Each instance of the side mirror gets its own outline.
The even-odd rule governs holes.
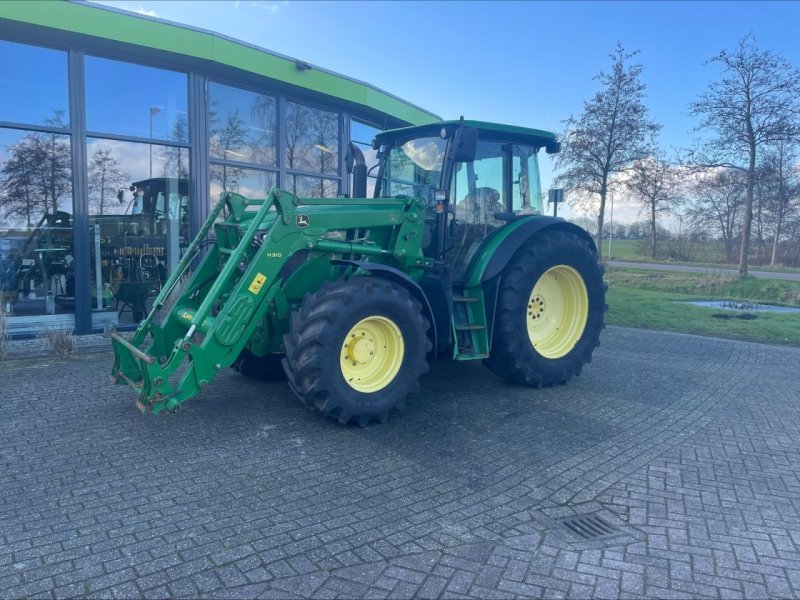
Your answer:
[[[560,152],[561,146],[560,142],[556,141],[553,141],[546,144],[545,149],[547,154],[556,154]]]
[[[124,201],[124,194],[125,190],[124,188],[120,188],[118,191],[117,196],[118,201],[121,203],[125,202]]]
[[[456,163],[463,162],[474,162],[477,150],[478,132],[476,128],[464,127],[461,131],[461,133],[458,145],[454,150],[453,159]]]

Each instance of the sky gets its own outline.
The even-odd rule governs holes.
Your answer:
[[[585,101],[598,90],[594,76],[610,67],[609,55],[619,41],[628,50],[640,50],[636,60],[641,63],[651,117],[663,124],[661,144],[669,153],[690,146],[696,121],[689,115],[689,105],[720,73],[718,66],[705,62],[724,49],[734,49],[741,38],[752,31],[760,48],[778,52],[800,68],[800,2],[511,2],[449,1],[356,2],[244,1],[217,2],[105,1],[99,3],[215,31],[369,83],[448,119],[461,116],[560,132],[567,117],[579,114]],[[637,208],[620,197],[617,217],[629,221],[637,218]],[[551,158],[542,158],[542,186],[547,190],[554,176]]]

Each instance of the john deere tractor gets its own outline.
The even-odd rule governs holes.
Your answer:
[[[251,377],[273,379],[285,376],[291,389],[307,407],[344,424],[385,420],[419,389],[419,379],[442,354],[459,361],[479,360],[507,382],[537,387],[563,383],[580,372],[599,342],[606,306],[602,272],[591,237],[582,228],[542,213],[538,163],[539,151],[559,152],[554,134],[537,130],[461,119],[382,132],[372,144],[377,153],[375,177],[369,177],[362,152],[351,145],[347,167],[353,178],[353,198],[302,198],[276,188],[264,199],[252,199],[230,192],[224,193],[130,341],[112,332],[115,361],[112,378],[137,390],[139,409],[155,414],[176,409],[212,382],[219,371],[232,367]],[[369,179],[374,185],[373,198],[366,198]]]

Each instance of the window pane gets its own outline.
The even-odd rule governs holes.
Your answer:
[[[85,57],[87,130],[144,138],[167,140],[185,143],[189,141],[187,109],[187,74],[94,57]]]
[[[225,165],[211,164],[211,192],[210,196],[212,205],[218,201],[223,191],[232,191],[249,198],[258,199],[266,198],[272,188],[276,186],[277,178],[276,173],[272,172],[249,169]]]
[[[65,127],[69,127],[68,100],[68,72],[66,52],[4,41],[0,41],[0,120],[24,123]]]
[[[288,169],[322,173],[339,174],[339,117],[338,113],[316,109],[308,106],[287,102],[285,123],[286,165]]]
[[[325,197],[336,197],[339,193],[339,180],[297,175],[289,175],[289,190],[297,196],[306,198]]]
[[[378,164],[377,151],[372,148],[372,140],[382,130],[359,122],[355,120],[351,120],[351,141],[360,149],[364,156],[369,175],[367,181],[367,197],[373,197],[378,173],[378,169],[374,167]]]
[[[253,163],[268,166],[276,166],[276,126],[277,100],[273,97],[210,82],[209,89],[210,156],[214,158]]]
[[[74,325],[74,276],[75,268],[73,239],[70,137],[66,135],[5,129],[0,129],[0,296],[10,315],[8,331],[12,334],[33,334],[45,327],[73,329]]]
[[[188,149],[89,137],[87,144],[89,199],[91,294],[93,310],[93,327],[135,323],[142,319],[171,271],[177,265],[183,248],[188,241],[189,219],[188,179],[189,173]]]
[[[351,141],[361,145],[371,147],[373,140],[377,134],[381,132],[379,128],[362,123],[354,119],[351,119]]]

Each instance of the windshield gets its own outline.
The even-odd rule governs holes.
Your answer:
[[[410,140],[399,146],[391,148],[384,165],[377,195],[384,197],[406,196],[422,198],[430,204],[434,202],[434,195],[441,185],[441,174],[447,141],[438,137],[426,137]]]

